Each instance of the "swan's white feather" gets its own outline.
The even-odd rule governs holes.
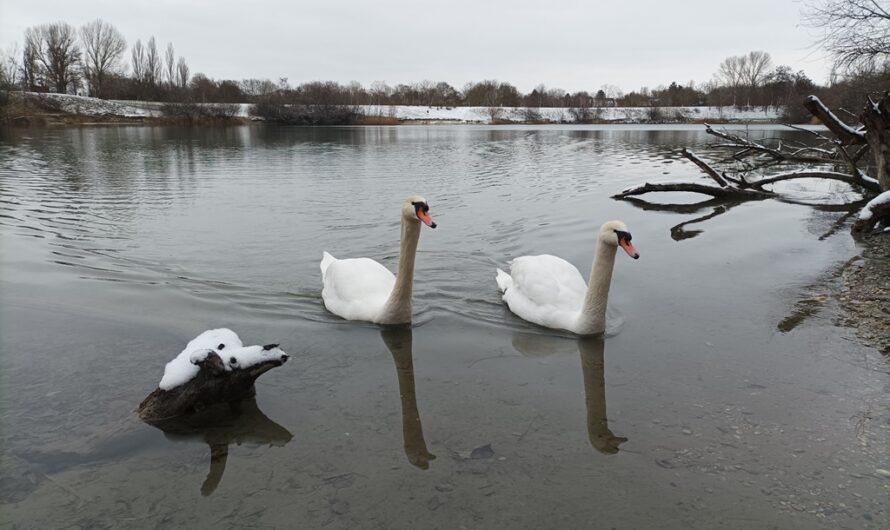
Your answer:
[[[574,330],[586,295],[587,285],[577,268],[563,259],[552,255],[521,256],[512,261],[509,275],[499,270],[497,280],[499,286],[504,291],[503,299],[517,316],[546,327]]]
[[[322,297],[326,308],[333,313],[347,320],[359,320],[375,322],[380,315],[394,287],[396,277],[381,264],[369,258],[337,259],[325,252],[321,264],[323,279]]]
[[[498,285],[499,290],[503,293],[513,285],[513,281],[511,276],[499,268],[496,268],[496,281]]]
[[[326,272],[331,263],[337,260],[331,254],[326,251],[323,251],[323,257],[320,263],[320,268],[324,279],[324,277]]]

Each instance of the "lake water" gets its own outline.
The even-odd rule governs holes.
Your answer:
[[[291,128],[255,127],[201,129],[129,127],[4,131],[0,145],[0,518],[11,528],[527,528],[888,528],[890,488],[890,362],[835,323],[835,304],[806,304],[835,268],[860,253],[835,212],[772,201],[675,209],[645,209],[608,197],[643,180],[703,179],[678,152],[684,146],[715,156],[700,126]],[[135,407],[159,382],[165,365],[201,330],[230,326],[248,344],[279,343],[292,359],[258,379],[256,400],[220,424],[167,434],[138,420]],[[588,276],[599,224],[614,218],[626,221],[642,258],[617,257],[610,305],[610,337],[582,341],[523,322],[501,304],[493,273],[513,256],[547,253],[563,256]],[[339,319],[324,310],[318,264],[324,249],[339,257],[368,256],[396,269],[400,202],[412,192],[426,196],[438,229],[422,231],[415,277],[413,329],[397,331]],[[834,185],[811,191],[797,183],[787,187],[800,198],[832,201],[853,195]],[[808,135],[765,127],[751,134],[805,140]]]

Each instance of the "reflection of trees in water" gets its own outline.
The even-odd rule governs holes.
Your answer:
[[[419,468],[424,469],[429,469],[429,461],[437,457],[428,451],[423,434],[420,416],[416,400],[415,383],[413,365],[413,336],[411,327],[395,327],[387,326],[382,329],[381,333],[384,343],[391,353],[395,364],[398,381],[402,415],[404,451],[410,463]]]
[[[301,127],[261,126],[253,128],[253,137],[258,145],[266,147],[296,146],[300,144],[312,144],[312,147],[321,150],[328,148],[332,150],[339,146],[350,145],[354,146],[367,145],[386,145],[398,143],[400,138],[404,141],[405,133],[400,133],[395,127]]]
[[[585,402],[587,414],[586,424],[589,440],[593,448],[604,454],[616,454],[621,444],[627,441],[626,437],[615,436],[609,428],[606,405],[604,358],[604,337],[600,335],[573,339],[527,333],[518,333],[513,336],[512,344],[516,350],[526,356],[543,356],[572,351],[576,348],[580,355],[584,384]]]
[[[258,408],[255,397],[233,405],[220,405],[209,408],[198,414],[151,424],[163,431],[167,438],[176,442],[193,442],[206,443],[210,449],[210,466],[208,474],[201,487],[201,493],[205,496],[212,494],[220,483],[226,467],[229,447],[231,443],[284,446],[294,437],[287,429],[270,419]]]

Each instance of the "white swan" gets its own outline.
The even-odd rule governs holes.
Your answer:
[[[422,222],[433,229],[437,226],[429,214],[429,207],[425,199],[417,195],[406,198],[401,209],[401,244],[397,277],[378,262],[368,258],[337,259],[325,251],[320,264],[323,282],[322,297],[326,308],[331,312],[348,320],[368,321],[380,324],[402,324],[411,322],[412,311],[411,307],[415,258]]]
[[[580,335],[598,334],[604,331],[607,300],[617,247],[621,246],[632,258],[637,259],[639,255],[631,243],[631,235],[622,221],[611,221],[601,226],[588,288],[577,268],[561,258],[550,255],[524,256],[511,260],[511,275],[497,268],[496,281],[510,310],[523,319],[550,328],[564,329]]]

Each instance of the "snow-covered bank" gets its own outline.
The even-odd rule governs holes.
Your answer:
[[[137,102],[105,100],[89,97],[64,94],[25,92],[27,97],[46,101],[48,105],[56,107],[63,112],[80,115],[99,116],[111,116],[129,118],[140,118],[160,115],[160,110],[156,114],[133,104]]]
[[[380,116],[397,120],[421,123],[428,122],[487,124],[493,121],[526,122],[530,121],[560,123],[574,123],[573,108],[549,108],[501,107],[493,109],[488,107],[443,107],[388,105],[366,105],[358,107],[359,112],[366,116]],[[603,107],[588,109],[588,116],[596,122],[631,123],[718,122],[775,122],[780,120],[782,109],[773,107],[768,108],[702,107]],[[110,116],[124,118],[158,118],[163,116],[163,102],[141,101],[107,100],[74,95],[26,93],[28,97],[44,99],[63,112],[80,115],[95,116]],[[250,119],[250,104],[237,103],[234,117]]]

